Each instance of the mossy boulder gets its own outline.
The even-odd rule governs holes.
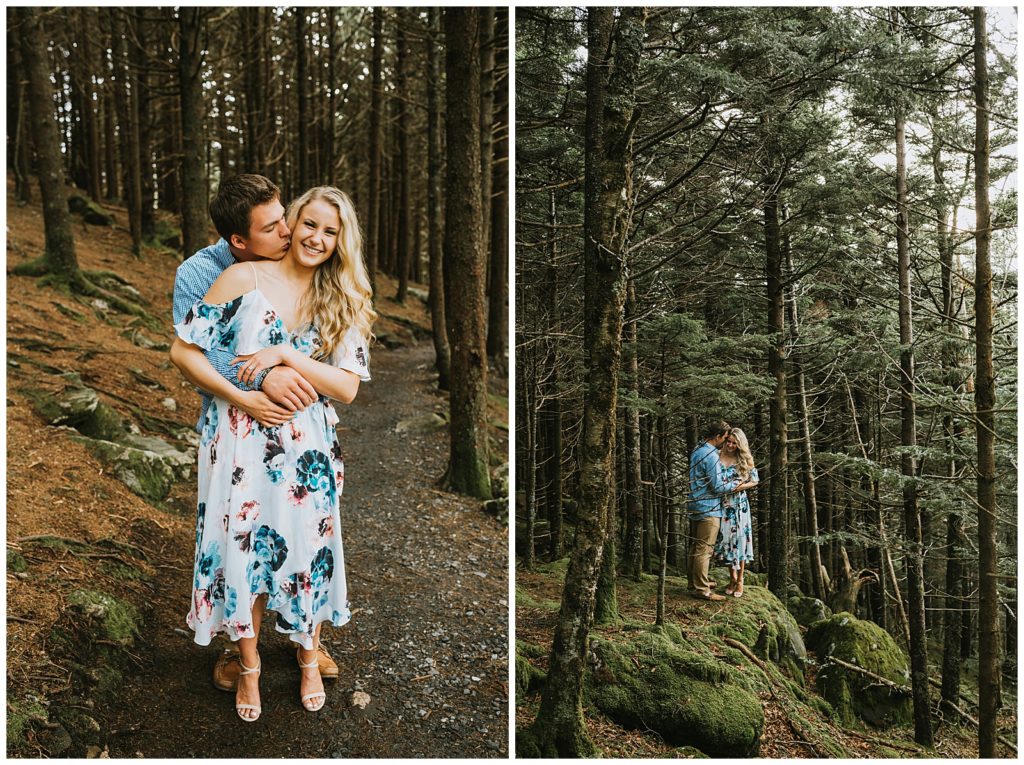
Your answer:
[[[121,646],[130,646],[139,635],[142,622],[139,612],[132,604],[100,591],[92,590],[75,590],[68,596],[68,602],[81,616],[95,627],[97,637]]]
[[[129,422],[114,408],[100,401],[93,411],[77,425],[76,429],[82,434],[93,438],[111,441],[118,441],[131,432]]]
[[[727,600],[728,605],[711,625],[712,632],[722,637],[730,637],[744,643],[760,658],[775,662],[793,679],[802,685],[804,681],[804,664],[807,654],[800,628],[796,621],[775,595],[763,586],[754,586],[746,576],[742,598]]]
[[[807,627],[819,621],[827,619],[833,615],[831,609],[822,601],[816,598],[798,596],[789,598],[786,606],[799,625]]]
[[[693,747],[713,757],[752,757],[758,754],[765,716],[758,698],[736,681],[728,665],[690,650],[659,629],[637,632],[622,642],[595,638],[590,645],[597,666],[587,673],[585,684],[585,700],[620,725],[629,728],[654,731],[671,745]]]
[[[527,696],[539,691],[546,680],[546,673],[532,664],[527,658],[521,654],[517,645],[515,661],[516,674],[515,689],[517,705],[522,704]]]
[[[817,685],[821,694],[832,706],[844,725],[854,725],[860,720],[876,726],[902,725],[912,721],[912,703],[909,695],[878,683],[862,673],[846,669],[827,660],[833,657],[862,668],[900,685],[909,685],[908,658],[890,635],[873,622],[861,620],[846,612],[841,612],[811,626],[807,634],[807,644],[816,651],[821,668],[817,676]]]
[[[82,195],[74,194],[68,197],[68,208],[71,213],[81,216],[86,223],[102,226],[112,226],[114,223],[114,218],[93,201]]]
[[[187,477],[194,455],[190,451],[180,452],[160,439],[140,436],[125,436],[123,444],[105,440],[73,435],[72,439],[83,443],[95,456],[112,469],[113,474],[132,491],[147,500],[160,501],[164,499],[177,479]]]
[[[66,373],[60,376],[64,382],[64,388],[58,392],[43,392],[33,389],[25,389],[20,392],[27,396],[36,412],[50,425],[63,425],[74,427],[87,420],[95,411],[100,401],[96,391],[84,385],[78,373]]]

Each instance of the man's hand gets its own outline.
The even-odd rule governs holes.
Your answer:
[[[264,378],[261,389],[271,401],[291,412],[303,410],[318,400],[318,393],[304,377],[291,367],[279,365],[272,368]]]
[[[243,391],[239,390],[233,402],[235,406],[241,409],[258,421],[263,427],[272,427],[284,424],[293,418],[295,413],[277,404],[261,391]]]

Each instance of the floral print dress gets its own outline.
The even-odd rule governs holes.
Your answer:
[[[316,626],[325,620],[338,627],[350,621],[339,510],[344,477],[344,465],[335,427],[339,419],[332,405],[321,399],[281,426],[267,428],[222,399],[215,398],[204,419],[199,456],[197,520],[192,604],[186,621],[199,645],[208,645],[215,634],[225,631],[231,640],[254,637],[251,608],[259,594],[268,594],[266,609],[277,613],[276,629],[311,650]],[[271,304],[257,288],[225,304],[196,303],[175,330],[182,340],[208,350],[221,347],[235,354],[248,354],[285,341],[310,356],[322,343],[317,328],[309,325],[290,334]],[[365,342],[354,330],[348,331],[336,365],[369,380]]]
[[[725,504],[724,515],[715,549],[715,557],[731,568],[738,569],[741,562],[749,562],[753,560],[752,528],[750,504],[746,491],[729,495]],[[736,465],[723,466],[726,482],[740,480]],[[756,468],[752,468],[750,476],[747,480],[759,481]]]

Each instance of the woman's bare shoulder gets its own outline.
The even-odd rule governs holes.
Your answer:
[[[251,263],[237,263],[226,268],[212,285],[204,298],[206,302],[216,304],[231,301],[254,288],[255,282]]]

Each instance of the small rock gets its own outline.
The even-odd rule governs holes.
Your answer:
[[[369,694],[361,691],[357,691],[352,694],[351,701],[352,706],[364,709],[371,703],[371,698]]]
[[[177,404],[175,399],[169,397],[163,399],[161,403],[167,409],[172,412],[177,412]]]
[[[110,309],[109,305],[107,302],[97,298],[91,301],[91,305],[99,311],[106,314]]]

